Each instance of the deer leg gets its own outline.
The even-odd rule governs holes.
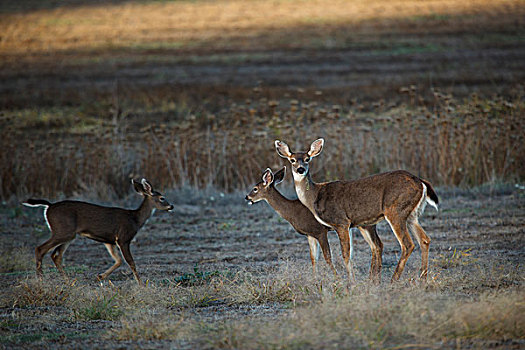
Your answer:
[[[350,259],[350,246],[349,227],[337,227],[336,229],[340,242],[341,249],[343,258],[348,274],[350,280],[355,283],[355,277],[352,263]]]
[[[117,246],[114,244],[105,243],[104,245],[115,262],[113,266],[112,266],[103,273],[98,275],[97,277],[100,281],[106,278],[116,269],[122,264],[122,259],[117,250]]]
[[[422,280],[426,280],[428,272],[428,267],[429,245],[431,240],[426,234],[424,230],[418,222],[417,218],[409,223],[410,230],[413,232],[421,249],[421,255],[422,263],[420,273],[420,277]]]
[[[325,232],[319,236],[319,242],[325,260],[330,267],[334,274],[335,275],[337,275],[337,272],[332,262],[331,257],[331,252],[329,244],[327,237],[327,233]]]
[[[365,240],[369,245],[371,250],[372,256],[371,262],[370,273],[369,278],[375,283],[380,283],[381,279],[382,255],[383,245],[378,235],[377,236],[376,225],[371,226],[359,227],[358,228]]]
[[[63,242],[57,241],[52,235],[52,237],[42,244],[35,249],[36,267],[36,271],[38,276],[40,277],[43,275],[42,268],[42,262],[43,258],[48,251],[61,244]]]
[[[51,255],[51,257],[57,268],[60,273],[64,276],[66,276],[66,273],[62,265],[63,254],[64,254],[70,243],[71,242],[67,242],[60,245],[55,248]]]
[[[131,254],[130,247],[130,242],[125,242],[127,243],[119,244],[117,243],[124,258],[127,263],[131,269],[139,285],[141,285],[141,281],[136,269],[135,263]]]
[[[316,265],[318,261],[320,253],[320,246],[319,241],[315,238],[311,236],[307,235],[310,251],[310,255],[312,266],[314,276],[316,273]]]
[[[407,222],[405,218],[401,218],[396,215],[386,215],[385,218],[391,227],[401,247],[401,256],[398,263],[394,273],[392,277],[392,283],[398,280],[404,269],[406,263],[415,246],[408,232],[407,226]]]

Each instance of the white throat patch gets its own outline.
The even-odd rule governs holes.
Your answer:
[[[293,177],[295,182],[296,181],[300,181],[304,179],[306,175],[307,174],[303,175],[299,174],[295,171],[292,171]]]

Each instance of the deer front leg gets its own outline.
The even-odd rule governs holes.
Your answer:
[[[135,278],[139,285],[141,285],[141,281],[139,276],[136,270],[135,262],[134,261],[130,251],[130,242],[128,242],[121,244],[117,243],[125,260],[130,267],[135,277]]]
[[[106,278],[116,269],[121,266],[122,263],[122,259],[118,253],[117,249],[117,245],[113,244],[106,243],[104,244],[110,255],[111,255],[115,262],[113,266],[112,266],[103,273],[98,275],[97,277],[100,281]]]
[[[333,272],[335,276],[337,276],[337,272],[332,262],[331,256],[331,252],[329,244],[327,237],[327,233],[325,231],[319,238],[319,242],[325,260],[330,267]]]
[[[369,276],[370,280],[377,284],[380,283],[381,279],[382,255],[383,245],[377,234],[375,225],[370,226],[358,227],[358,228],[365,240],[369,244],[371,251],[372,255],[370,271],[370,275]]]
[[[353,266],[352,262],[350,258],[350,246],[349,227],[337,227],[336,229],[340,242],[341,250],[345,266],[347,270],[350,281],[354,283],[356,282]]]
[[[307,235],[308,242],[309,244],[310,255],[312,266],[314,276],[316,273],[316,265],[318,261],[320,253],[320,248],[318,240],[311,236]]]

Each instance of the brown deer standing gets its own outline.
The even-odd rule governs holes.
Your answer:
[[[309,243],[311,261],[314,274],[316,273],[316,264],[319,258],[319,246],[321,249],[325,260],[335,274],[337,273],[332,263],[329,243],[327,237],[327,233],[332,229],[319,223],[308,209],[298,200],[291,200],[282,195],[274,186],[282,182],[285,176],[286,167],[285,167],[273,174],[269,167],[263,174],[262,181],[256,184],[250,192],[245,198],[249,204],[264,200],[284,219],[288,221],[299,234],[306,235]]]
[[[138,283],[141,283],[130,249],[130,244],[138,231],[145,223],[156,209],[163,210],[172,210],[174,206],[167,202],[164,196],[153,189],[151,185],[145,178],[140,182],[131,180],[135,190],[145,198],[137,210],[128,210],[120,208],[102,206],[79,201],[72,201],[68,200],[52,203],[42,199],[29,199],[22,204],[32,207],[45,206],[44,217],[52,235],[48,240],[35,249],[37,274],[42,277],[42,259],[48,251],[54,248],[51,257],[58,270],[64,275],[66,274],[62,266],[62,257],[68,246],[77,234],[103,243],[116,263],[97,277],[101,280],[106,278],[121,265],[122,260],[116,248],[119,248],[124,258],[130,267]]]
[[[401,255],[391,281],[399,280],[407,260],[415,247],[408,231],[408,227],[414,233],[421,248],[422,263],[420,273],[421,279],[426,279],[428,271],[428,258],[430,239],[418,222],[418,217],[423,211],[427,202],[437,209],[438,198],[432,186],[429,182],[402,170],[383,173],[352,181],[338,181],[317,183],[312,180],[309,169],[309,161],[320,154],[325,141],[321,138],[312,143],[309,150],[305,152],[291,152],[289,146],[283,142],[276,140],[275,145],[278,154],[290,162],[294,179],[295,187],[299,200],[311,211],[319,222],[335,229],[339,237],[345,263],[349,266],[350,253],[348,229],[356,225],[370,246],[372,253],[370,276],[374,281],[379,282],[382,262],[382,244],[377,234],[375,225],[384,219],[388,222],[401,247]]]

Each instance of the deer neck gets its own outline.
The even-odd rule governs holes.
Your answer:
[[[147,221],[151,216],[155,210],[154,206],[151,200],[147,197],[145,197],[139,208],[134,211],[134,214],[139,227],[142,227]]]
[[[292,201],[284,196],[276,189],[272,188],[268,193],[265,198],[266,202],[283,218],[288,221],[293,218],[292,211]]]
[[[306,176],[298,177],[294,176],[294,180],[296,192],[298,197],[302,204],[312,211],[313,211],[313,207],[319,188],[319,187],[311,178],[309,171]]]

